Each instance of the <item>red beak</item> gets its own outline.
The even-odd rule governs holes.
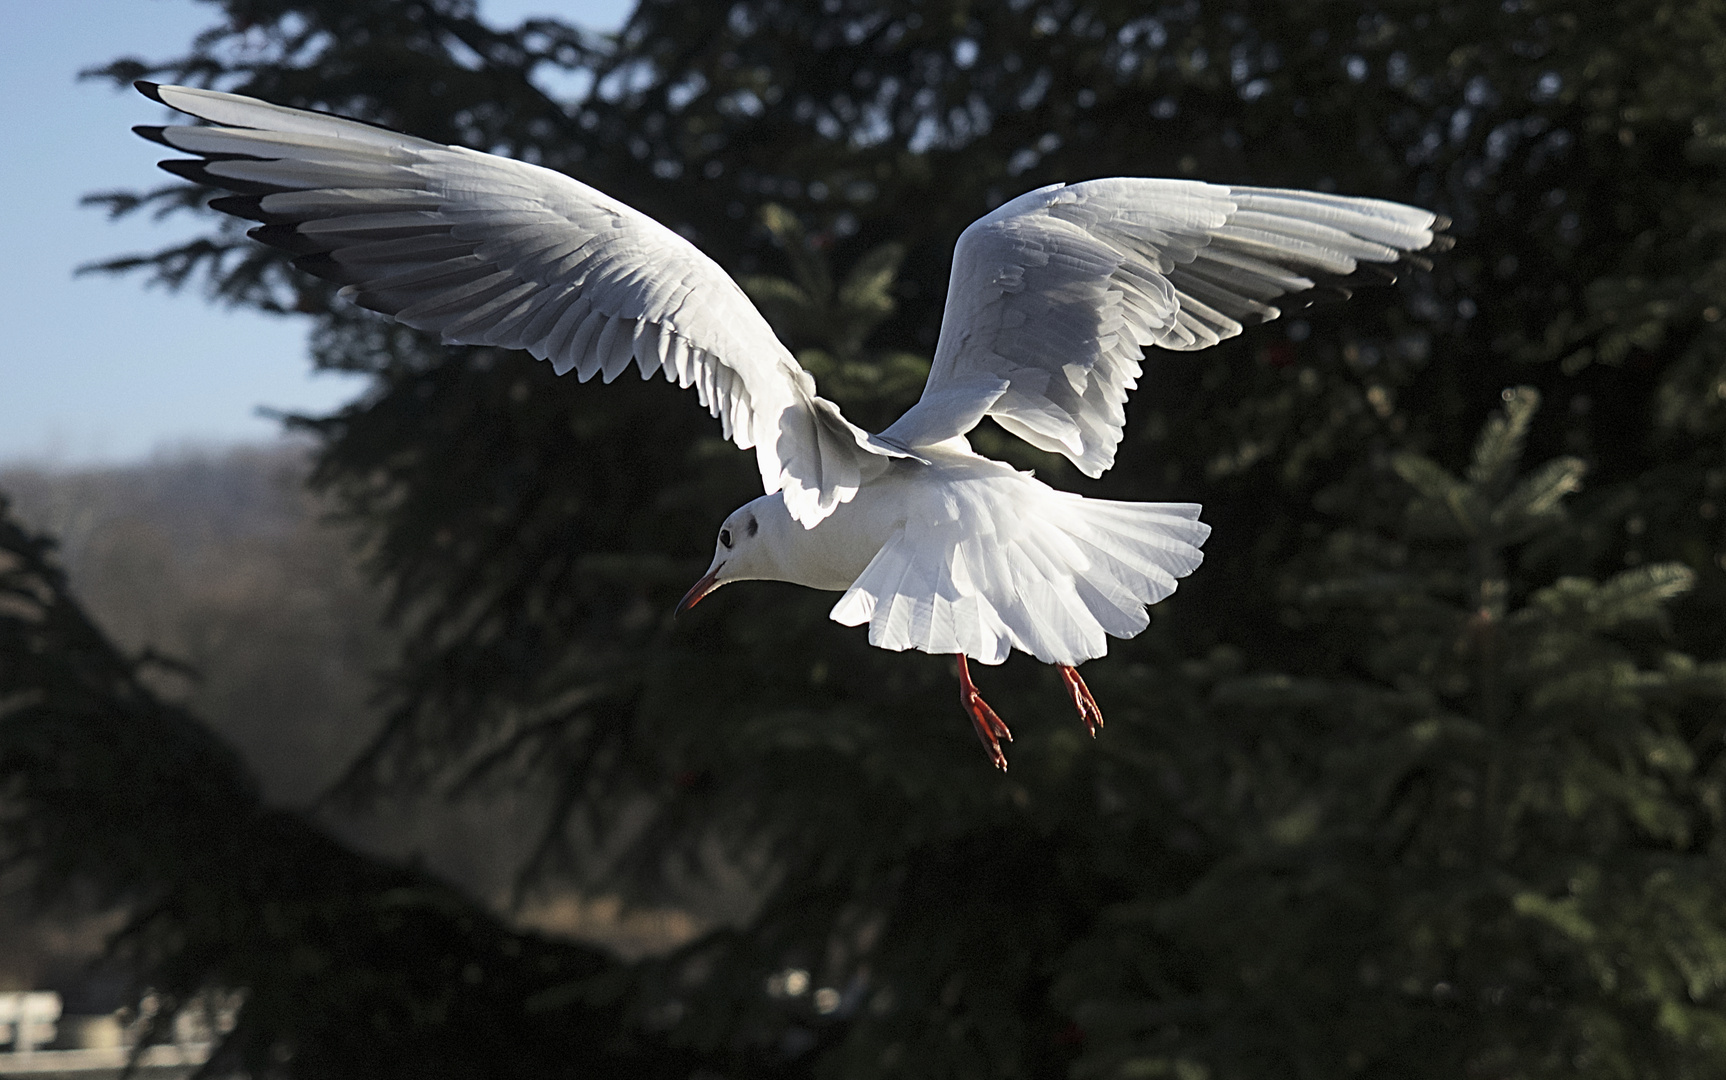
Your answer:
[[[721,585],[716,576],[723,563],[720,567],[716,567],[696,582],[683,597],[675,609],[675,614],[681,614],[692,608],[702,599]]]

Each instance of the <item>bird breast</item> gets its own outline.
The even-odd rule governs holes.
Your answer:
[[[927,461],[894,460],[880,474],[864,483],[852,500],[841,505],[813,529],[806,530],[792,524],[793,550],[785,568],[790,572],[785,580],[817,589],[847,591],[891,538],[904,528],[911,515],[950,517],[957,513],[954,496],[957,487],[983,479],[996,481],[1017,475],[1010,466],[971,453],[968,448],[918,448]]]
[[[903,527],[906,519],[906,486],[891,475],[903,470],[898,468],[862,485],[855,496],[810,530],[791,523],[791,557],[784,560],[790,582],[826,591],[847,591],[893,534]],[[904,462],[909,469],[924,468],[915,462]]]

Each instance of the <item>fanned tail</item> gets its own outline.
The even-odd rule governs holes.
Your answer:
[[[954,487],[943,505],[935,498],[888,541],[832,611],[833,619],[849,626],[869,622],[871,644],[888,649],[962,654],[986,664],[1000,663],[1014,647],[1050,664],[1074,665],[1106,654],[1108,637],[1131,638],[1149,626],[1147,607],[1174,593],[1178,580],[1197,568],[1210,527],[1198,520],[1199,505],[1186,503],[1133,503],[1090,499],[1052,490],[1024,475],[1002,470],[1005,475]]]

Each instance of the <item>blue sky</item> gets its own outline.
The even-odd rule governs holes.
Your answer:
[[[195,0],[62,0],[56,3],[8,3],[0,50],[0,88],[14,118],[0,162],[0,231],[7,255],[0,270],[0,465],[24,463],[70,466],[135,461],[161,450],[268,440],[279,431],[276,422],[257,414],[260,407],[318,412],[339,406],[362,388],[358,379],[310,372],[305,321],[216,308],[195,290],[170,294],[129,277],[73,276],[79,264],[165,245],[196,231],[192,222],[107,221],[101,211],[77,205],[85,192],[153,186],[167,177],[153,167],[163,150],[130,134],[131,124],[162,122],[162,109],[133,92],[75,79],[78,71],[126,54],[158,59],[182,53],[195,33],[216,21],[218,8]],[[632,0],[480,0],[482,13],[493,23],[512,24],[529,15],[552,14],[597,30],[621,25]]]

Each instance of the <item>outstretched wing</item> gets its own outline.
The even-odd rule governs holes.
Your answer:
[[[782,490],[793,518],[810,528],[855,494],[870,455],[905,456],[847,422],[800,367],[729,275],[682,237],[621,202],[556,171],[455,146],[436,144],[362,123],[213,91],[138,83],[140,91],[211,126],[137,127],[142,136],[201,158],[161,163],[178,176],[236,193],[211,203],[217,209],[263,223],[248,235],[294,254],[296,267],[344,285],[343,296],[454,343],[520,348],[586,380],[598,374],[608,383],[634,362],[645,379],[657,371],[696,392],[738,447],[755,449],[766,492]]]
[[[930,446],[966,432],[987,415],[1034,446],[1065,455],[1088,476],[1098,476],[1112,465],[1124,424],[1124,401],[1140,375],[1142,347],[1199,350],[1292,308],[1304,307],[1325,287],[1342,292],[1363,271],[1394,281],[1394,265],[1431,246],[1445,223],[1431,212],[1380,200],[1174,180],[1119,178],[1047,187],[1014,199],[966,228],[958,243],[935,360],[922,399],[881,436],[905,447]]]

